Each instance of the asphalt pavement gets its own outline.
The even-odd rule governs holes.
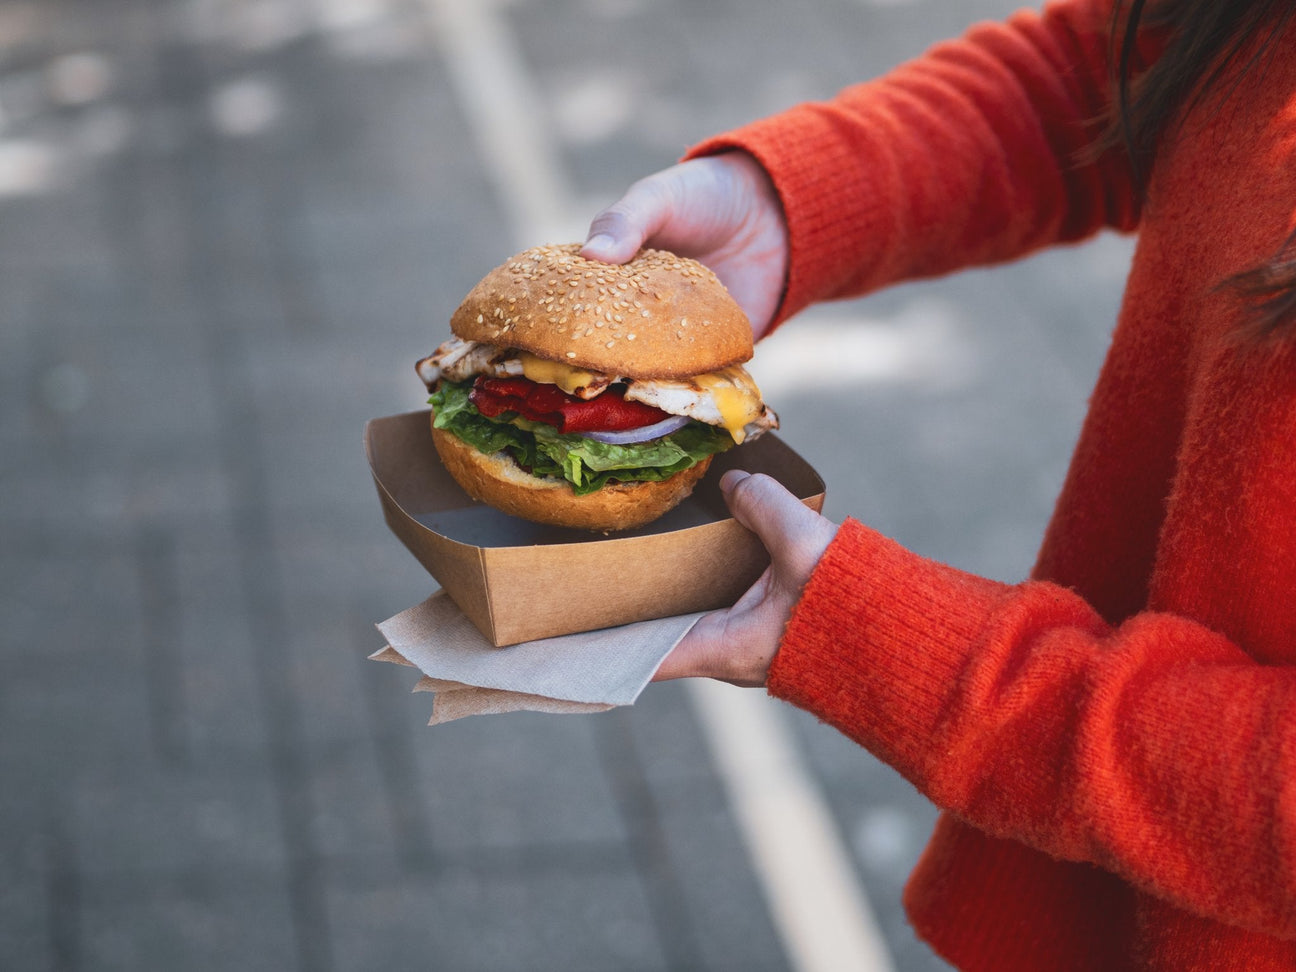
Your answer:
[[[365,420],[423,407],[413,362],[448,334],[447,315],[479,276],[523,246],[579,233],[599,206],[706,135],[878,73],[979,18],[1006,15],[1011,0],[398,0],[0,0],[0,768],[0,970],[443,970],[453,972],[800,970],[688,688],[653,685],[634,706],[595,716],[503,715],[428,728],[428,697],[412,694],[409,672],[365,660],[383,644],[373,625],[428,596],[434,582],[385,528],[360,444]],[[1129,242],[1107,236],[1087,245],[808,311],[761,347],[752,369],[782,418],[782,435],[828,482],[827,515],[859,517],[924,554],[1008,581],[1028,571],[1112,323]],[[777,718],[821,802],[895,970],[943,969],[906,926],[898,896],[935,813],[904,780],[815,719],[780,705]]]

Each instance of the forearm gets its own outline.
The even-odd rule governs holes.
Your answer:
[[[1117,152],[1080,164],[1106,113],[1109,101],[1107,0],[1077,0],[1050,5],[1043,14],[1024,11],[1005,24],[984,24],[875,81],[849,88],[830,101],[803,105],[695,146],[690,156],[741,148],[755,156],[772,175],[787,217],[792,262],[780,320],[816,301],[862,294],[889,283],[1017,257],[1050,243],[1079,239],[1105,226],[1129,228],[1137,218],[1127,165]]]
[[[793,616],[770,672],[769,691],[815,713],[897,768],[938,805],[993,835],[1013,838],[1059,857],[1098,864],[1184,908],[1283,937],[1296,936],[1296,876],[1289,866],[1296,830],[1292,764],[1296,757],[1296,677],[1286,668],[1259,665],[1228,640],[1184,618],[1148,612],[1112,629],[1073,592],[1040,581],[1014,586],[983,580],[919,557],[849,520],[820,564]]]

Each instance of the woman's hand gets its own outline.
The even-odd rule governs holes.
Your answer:
[[[643,245],[660,248],[699,260],[715,272],[752,321],[754,337],[765,334],[782,298],[788,263],[788,235],[781,204],[766,171],[748,154],[736,151],[713,156],[693,159],[650,175],[632,185],[622,198],[594,217],[581,255],[608,263],[626,263]]]
[[[704,615],[664,660],[653,679],[657,680],[694,676],[707,676],[745,686],[763,686],[792,610],[810,576],[835,534],[837,526],[810,509],[771,477],[731,469],[719,482],[731,511],[739,523],[756,533],[769,551],[772,564],[732,608]]]

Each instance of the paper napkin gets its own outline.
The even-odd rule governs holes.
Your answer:
[[[669,652],[702,615],[695,613],[496,648],[442,591],[438,591],[422,603],[376,625],[389,644],[369,658],[411,666],[423,673],[414,690],[434,692],[431,725],[469,716],[524,710],[559,713],[597,712],[633,703]]]

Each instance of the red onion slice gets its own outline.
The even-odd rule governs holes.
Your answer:
[[[667,435],[681,428],[691,420],[686,416],[672,415],[666,419],[649,425],[627,430],[610,432],[585,432],[581,434],[588,438],[608,444],[623,445],[647,441]]]

